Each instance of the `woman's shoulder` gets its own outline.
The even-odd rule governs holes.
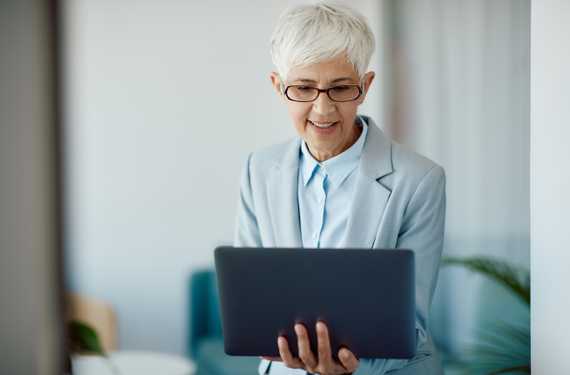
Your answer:
[[[367,159],[368,164],[384,165],[384,170],[388,172],[383,181],[395,180],[401,183],[415,185],[431,172],[437,174],[443,174],[443,168],[434,161],[427,157],[422,155],[406,146],[395,141],[389,136],[384,134],[384,131],[369,120],[371,126],[369,128],[370,147],[367,151]],[[368,165],[368,169],[376,169]]]
[[[429,180],[430,184],[437,184],[441,183],[445,184],[445,172],[442,166],[429,158],[399,143],[391,142],[392,154],[392,173],[383,180],[387,186],[394,188],[398,185],[401,189],[406,186],[405,190],[409,189],[414,190],[424,181]]]
[[[275,167],[289,166],[294,166],[298,159],[298,155],[300,148],[300,141],[298,137],[293,137],[283,142],[264,147],[254,151],[250,155],[250,167],[255,169],[258,171],[266,171]]]
[[[413,180],[418,177],[422,177],[428,172],[433,169],[443,169],[437,163],[432,160],[397,142],[387,133],[373,121],[370,117],[361,115],[368,125],[368,133],[364,151],[366,162],[366,169],[370,171],[376,171],[378,168],[394,177],[402,177],[408,180]]]
[[[405,172],[406,174],[419,175],[423,175],[433,169],[435,168],[443,169],[440,165],[426,156],[420,154],[404,145],[392,141],[392,154],[393,166],[395,171]]]

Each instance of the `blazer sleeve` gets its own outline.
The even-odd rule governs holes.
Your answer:
[[[262,245],[254,204],[251,180],[251,164],[252,154],[250,154],[243,168],[240,183],[240,190],[238,202],[234,238],[234,246],[239,247],[261,247]],[[270,363],[270,361],[261,358],[258,368],[258,374],[265,374]]]
[[[417,352],[415,357],[409,360],[361,359],[359,367],[355,375],[374,375],[391,374],[395,375],[414,374],[426,374],[430,375],[441,374],[441,365],[430,345],[426,345],[428,338],[427,327],[430,306],[437,279],[443,246],[446,204],[445,183],[445,174],[443,168],[434,165],[421,180],[411,198],[404,212],[404,217],[399,233],[396,247],[410,249],[415,252],[416,278],[416,332]]]
[[[240,192],[238,202],[237,213],[234,236],[234,246],[239,247],[261,247],[261,240],[254,204],[251,180],[251,160],[253,154],[249,154],[241,175],[240,186]]]

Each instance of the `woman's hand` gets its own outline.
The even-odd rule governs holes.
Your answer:
[[[318,356],[315,356],[310,349],[309,337],[306,328],[301,324],[295,324],[295,331],[297,335],[299,353],[299,358],[294,357],[290,351],[286,338],[282,336],[278,336],[278,345],[280,357],[262,357],[274,361],[282,361],[288,368],[303,369],[311,373],[317,373],[321,375],[340,375],[355,372],[359,365],[359,361],[349,349],[341,348],[338,353],[339,362],[335,361],[332,357],[328,330],[325,324],[319,321],[316,326],[318,345]]]

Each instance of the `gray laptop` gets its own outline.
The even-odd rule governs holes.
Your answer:
[[[414,254],[411,250],[395,249],[327,249],[218,247],[215,251],[215,262],[219,289],[225,352],[230,355],[249,356],[278,356],[277,336],[286,335],[292,353],[297,356],[297,345],[294,324],[299,321],[307,327],[313,351],[317,353],[315,325],[318,320],[324,321],[329,328],[332,348],[335,357],[341,347],[346,346],[359,358],[412,358],[415,354],[416,343],[415,324],[415,285]]]

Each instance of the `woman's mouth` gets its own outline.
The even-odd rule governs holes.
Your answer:
[[[333,128],[338,122],[319,122],[308,120],[307,120],[311,126],[317,129],[322,131]]]

